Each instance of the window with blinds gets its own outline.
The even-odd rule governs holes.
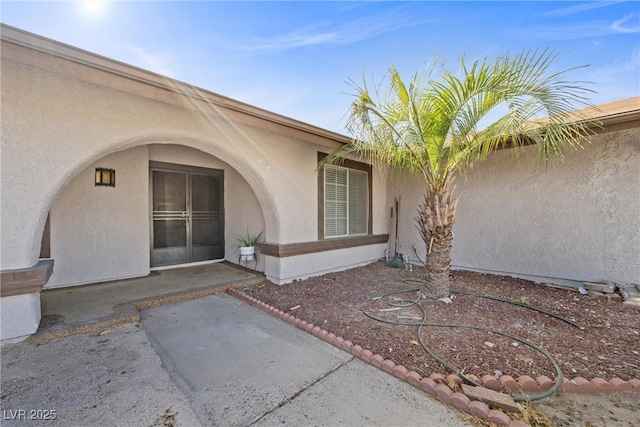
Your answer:
[[[336,166],[325,166],[324,173],[324,237],[340,237],[367,234],[368,216],[368,176],[367,172]]]

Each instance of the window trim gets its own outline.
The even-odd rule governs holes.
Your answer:
[[[366,234],[360,234],[351,236],[329,237],[325,237],[324,226],[325,221],[324,214],[324,190],[325,186],[324,179],[324,168],[318,170],[318,240],[333,239],[344,239],[355,238],[372,234],[372,201],[373,189],[372,166],[361,162],[345,159],[339,166],[351,169],[367,172],[368,198],[367,229]],[[327,156],[327,153],[318,152],[318,163]]]

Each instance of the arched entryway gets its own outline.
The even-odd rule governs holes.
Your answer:
[[[44,230],[50,234],[50,255],[55,261],[55,268],[47,287],[66,286],[147,275],[154,268],[210,261],[225,260],[238,263],[233,237],[248,230],[262,231],[267,227],[260,201],[243,175],[220,158],[183,144],[159,143],[147,143],[103,156],[90,164],[70,180],[59,192],[51,204],[49,218],[50,226]],[[95,169],[109,169],[116,175],[115,186],[100,186],[95,184]],[[264,261],[260,259],[256,269],[263,269]]]

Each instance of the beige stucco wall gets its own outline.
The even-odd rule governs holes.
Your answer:
[[[148,160],[147,147],[138,147],[104,157],[78,174],[64,187],[51,206],[50,220],[51,256],[55,261],[54,271],[46,287],[84,283],[145,275],[149,273],[149,207]],[[94,183],[94,173],[96,166],[116,169],[117,187],[96,187]]]
[[[364,265],[376,260],[383,258],[386,244],[374,244],[360,247],[334,250],[294,256],[283,258],[266,257],[265,274],[268,279],[277,284],[284,284],[310,277]],[[373,168],[372,175],[372,186],[374,190],[372,196],[372,234],[385,234],[389,231],[386,213],[386,190],[387,180],[386,171]],[[313,209],[313,217],[311,218],[300,215],[294,224],[286,224],[287,227],[291,225],[308,229],[309,223],[317,227],[317,175],[312,173],[314,187],[312,193],[316,199],[309,202]],[[310,240],[317,240],[317,228],[313,235]],[[292,209],[298,209],[295,205]]]
[[[266,277],[271,281],[277,284],[284,284],[327,273],[340,271],[368,264],[383,257],[386,244],[375,244],[361,247],[355,249],[342,249],[309,254],[294,256],[283,258],[277,261],[271,257],[267,257],[267,267],[265,271]]]
[[[87,264],[105,278],[144,274],[148,271],[148,171],[144,163],[149,160],[174,161],[180,157],[192,165],[219,164],[225,168],[227,214],[226,227],[227,259],[233,259],[233,236],[245,231],[248,223],[263,228],[267,242],[284,244],[317,240],[317,175],[315,169],[318,151],[329,151],[340,144],[321,130],[280,117],[271,121],[272,113],[243,112],[248,107],[227,99],[211,101],[212,96],[187,85],[47,41],[36,41],[47,50],[63,52],[55,55],[7,42],[3,38],[1,83],[2,97],[1,169],[2,189],[0,193],[2,233],[0,251],[0,270],[27,268],[36,264],[46,215],[52,209],[52,257],[58,255],[68,260],[56,260],[51,285],[89,280],[87,271],[75,270],[82,262],[70,259],[72,252],[88,247],[111,250],[122,246],[108,231],[112,224],[103,212],[95,212],[103,203],[105,193],[115,200],[112,206],[130,214],[130,218],[117,225],[118,233],[136,227],[131,263],[124,263],[123,272],[115,272],[94,260]],[[118,184],[115,189],[88,188],[87,178],[95,166],[109,159],[117,159]],[[378,173],[374,178],[374,233],[386,233],[386,222],[376,209],[385,204],[386,178]],[[259,267],[284,277],[296,277],[304,272],[282,260],[274,258]],[[127,206],[125,200],[126,170],[137,170],[130,173],[131,197],[144,196]],[[367,262],[368,252],[353,247],[354,263]],[[324,271],[333,268],[329,257],[315,271]],[[187,147],[178,153],[158,146]],[[92,223],[91,213],[99,215],[102,224]],[[69,217],[62,216],[70,208],[80,208]],[[85,225],[92,234],[83,236]],[[95,205],[90,209],[79,209],[88,204]]]
[[[18,341],[27,337],[37,331],[41,317],[41,308],[39,295],[37,292],[28,294],[9,296],[0,298],[0,341],[9,340],[14,340]]]
[[[562,161],[553,161],[544,172],[537,167],[535,147],[527,147],[517,159],[513,150],[501,150],[456,181],[461,198],[458,207],[452,256],[453,268],[484,271],[529,278],[541,281],[572,285],[587,281],[611,280],[620,283],[640,283],[640,129],[636,129],[604,133],[596,136],[583,149],[569,152]],[[397,195],[402,195],[400,238],[401,250],[414,258],[413,245],[417,246],[419,257],[424,260],[426,250],[414,226],[415,211],[424,191],[421,182],[417,178],[398,177],[388,188],[389,206]]]
[[[2,155],[3,200],[2,221],[4,231],[2,241],[2,269],[21,268],[35,264],[37,257],[37,248],[48,208],[58,192],[78,173],[97,160],[113,152],[151,143],[178,144],[194,147],[211,154],[225,157],[240,169],[260,195],[261,206],[269,213],[270,223],[266,234],[273,240],[279,240],[278,199],[286,196],[272,189],[283,185],[287,178],[277,174],[277,169],[260,167],[259,160],[243,153],[261,153],[254,145],[266,145],[279,138],[275,133],[263,132],[260,144],[247,137],[247,133],[230,125],[222,118],[208,118],[191,110],[77,80],[64,75],[3,60],[2,69],[3,112]],[[274,154],[262,156],[265,163],[275,163]],[[35,167],[25,169],[25,165],[39,165]],[[32,230],[25,236],[23,230]],[[273,181],[274,186],[266,186]]]

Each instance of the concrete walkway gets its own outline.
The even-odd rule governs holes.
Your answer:
[[[42,321],[37,335],[31,338],[31,342],[38,342],[53,338],[96,331],[117,325],[136,322],[140,319],[138,309],[146,308],[210,295],[234,286],[245,286],[264,279],[262,275],[224,263],[213,263],[204,265],[156,271],[145,277],[107,282],[83,286],[43,290],[41,294]]]
[[[465,424],[452,409],[434,400],[424,393],[386,373],[363,363],[349,354],[330,345],[309,334],[230,296],[223,294],[143,311],[141,323],[153,346],[176,385],[187,397],[197,417],[203,425],[292,425],[407,426],[422,425],[457,426]]]

